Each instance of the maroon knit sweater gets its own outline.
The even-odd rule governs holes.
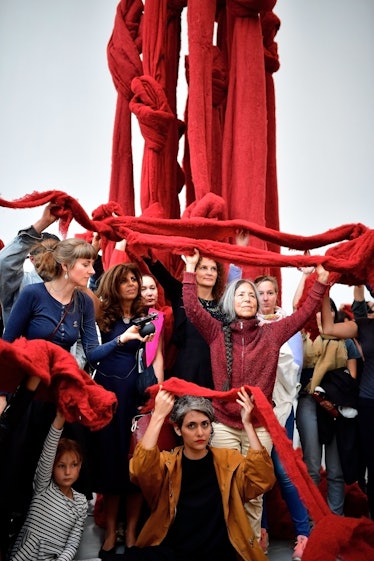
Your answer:
[[[259,326],[257,319],[239,320],[231,323],[232,339],[232,353],[233,357],[231,387],[240,387],[245,384],[260,387],[267,399],[271,402],[273,389],[275,381],[280,347],[293,335],[300,330],[308,319],[318,311],[327,286],[316,280],[302,306],[294,313],[277,322],[269,323]],[[189,319],[197,328],[210,346],[210,350],[214,388],[218,390],[222,390],[227,379],[227,367],[224,335],[221,322],[215,319],[203,308],[198,300],[195,273],[189,273],[185,272],[183,282],[183,298],[186,314]],[[216,417],[218,421],[234,428],[242,429],[240,409],[236,403],[227,403],[213,399]],[[258,422],[253,418],[253,423],[258,426]]]

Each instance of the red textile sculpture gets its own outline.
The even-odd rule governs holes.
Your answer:
[[[142,171],[141,208],[145,209],[154,203],[162,202],[169,216],[171,207],[170,197],[162,195],[168,194],[171,190],[164,191],[165,150],[170,128],[174,124],[176,128],[176,119],[169,106],[163,88],[151,76],[142,76],[133,80],[131,86],[135,95],[130,104],[130,108],[137,117],[145,142]]]
[[[269,3],[258,0],[249,1],[231,0],[227,2],[228,25],[231,35],[231,41],[229,45],[229,81],[223,140],[222,171],[222,195],[228,205],[228,219],[240,218],[255,222],[260,225],[265,225],[265,200],[267,145],[267,124],[264,55],[259,11]],[[266,247],[264,241],[255,238],[250,241],[251,246],[262,249]],[[252,278],[256,276],[251,268],[247,266],[243,275]]]
[[[177,87],[181,26],[181,13],[186,4],[184,0],[147,0],[144,11],[142,39],[143,69],[144,75],[142,79],[154,81],[163,93],[158,93],[158,99],[165,98],[168,114],[168,131],[157,150],[158,174],[152,174],[152,166],[148,169],[148,160],[156,159],[154,154],[150,153],[151,147],[147,142],[149,134],[145,136],[142,129],[142,122],[139,118],[139,112],[135,111],[133,105],[131,108],[139,120],[140,127],[145,140],[142,176],[140,188],[141,200],[141,208],[143,212],[155,201],[161,203],[164,209],[164,216],[172,218],[179,218],[180,212],[178,194],[184,182],[177,159],[180,130],[180,124],[177,119],[177,100],[176,91]],[[154,136],[162,136],[165,128],[165,119],[156,119],[151,124]],[[148,109],[158,110],[157,105]]]
[[[25,376],[36,376],[42,379],[37,391],[38,398],[55,401],[64,414],[68,422],[78,421],[94,430],[101,429],[109,423],[112,417],[117,401],[115,394],[106,390],[101,386],[95,383],[87,373],[79,368],[75,358],[68,352],[55,344],[44,340],[27,340],[22,337],[11,343],[0,339],[0,359],[1,387],[3,391],[13,392]]]
[[[212,155],[212,74],[213,60],[212,43],[216,4],[213,0],[202,2],[198,0],[189,0],[187,13],[188,23],[189,63],[188,125],[188,133],[190,164],[196,200],[199,200],[211,190]]]
[[[279,68],[279,62],[277,44],[274,39],[277,32],[280,26],[280,19],[271,11],[269,10],[261,13],[261,21],[263,36],[265,59],[266,106],[267,118],[267,156],[266,179],[265,214],[265,222],[266,226],[272,229],[279,230],[279,212],[276,157],[276,126],[275,93],[273,75]],[[269,268],[269,274],[278,278],[278,283],[281,288],[281,280],[278,268]],[[279,252],[280,250],[279,246],[268,242],[267,247],[270,251]]]
[[[127,238],[127,252],[135,256],[148,255],[150,248],[156,251],[167,251],[177,255],[192,252],[194,247],[198,248],[202,254],[227,263],[233,262],[240,266],[252,265],[260,269],[265,266],[274,267],[298,267],[314,265],[320,263],[331,272],[330,281],[351,285],[368,284],[374,287],[374,270],[371,265],[374,257],[374,231],[360,223],[343,225],[313,236],[301,236],[284,233],[243,220],[221,220],[196,217],[178,219],[164,219],[145,213],[142,217],[118,216],[103,212],[105,205],[101,206],[101,220],[90,219],[86,212],[74,198],[61,191],[48,191],[43,193],[36,192],[14,201],[8,201],[0,198],[0,206],[11,208],[32,208],[52,201],[56,204],[55,217],[61,217],[62,228],[64,233],[73,218],[86,230],[98,232],[104,241],[117,241]],[[249,246],[245,247],[238,246],[222,241],[234,237],[238,230],[246,230],[250,235],[281,246],[303,252],[309,250],[331,245],[325,254],[306,255],[302,254],[286,255]],[[211,193],[207,202],[213,216],[221,207],[222,199]],[[204,207],[202,199],[199,204]]]
[[[121,0],[117,7],[113,31],[107,47],[108,62],[114,84],[118,93],[113,135],[112,162],[112,170],[109,195],[109,199],[120,203],[126,214],[135,215],[133,171],[131,114],[129,108],[129,102],[133,95],[130,85],[133,78],[142,74],[142,63],[140,58],[141,46],[139,35],[143,10],[143,4],[141,0]]]
[[[142,12],[138,1],[122,0],[118,6],[113,33],[108,46],[109,65],[118,93],[118,100],[114,132],[110,199],[120,203],[127,215],[132,215],[134,203],[130,127],[127,103],[137,117],[145,140],[140,191],[142,213],[155,202],[161,204],[166,218],[180,218],[178,194],[185,183],[187,205],[211,193],[222,195],[225,202],[225,218],[243,219],[276,229],[279,225],[275,157],[275,99],[272,75],[279,67],[277,50],[274,38],[279,27],[279,19],[271,12],[277,0],[146,0]],[[177,94],[181,33],[181,18],[184,7],[187,15],[188,55],[186,65],[187,106],[184,113],[185,124],[178,120]],[[177,160],[180,135],[186,134],[183,164],[184,178]],[[264,250],[269,249],[266,241],[255,237],[250,239],[250,245]],[[243,264],[245,276],[254,276],[254,269],[248,263]],[[261,266],[261,273],[270,272],[268,267]],[[274,243],[270,250],[279,251]],[[134,96],[129,92],[130,81]],[[273,272],[279,277],[279,268]]]

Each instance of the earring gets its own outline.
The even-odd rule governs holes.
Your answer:
[[[68,272],[65,272],[64,277],[65,280],[68,280],[69,277]]]
[[[209,445],[211,445],[214,433],[214,429],[212,425],[212,428],[210,436],[208,442]]]

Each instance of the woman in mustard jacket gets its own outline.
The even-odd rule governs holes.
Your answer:
[[[206,398],[191,396],[176,398],[160,386],[151,420],[142,440],[137,446],[130,464],[130,478],[141,489],[150,509],[150,514],[139,535],[135,547],[126,551],[125,560],[180,561],[260,561],[266,558],[256,540],[243,506],[245,502],[269,490],[275,482],[272,462],[266,450],[261,444],[252,425],[253,398],[242,388],[238,393],[237,403],[241,413],[242,423],[251,444],[246,457],[236,450],[210,447],[214,412],[211,402]],[[157,441],[162,425],[171,412],[170,419],[183,444],[171,451],[159,451]]]

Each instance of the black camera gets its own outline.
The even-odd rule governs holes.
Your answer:
[[[154,312],[146,316],[138,318],[133,319],[133,324],[139,327],[141,327],[140,328],[139,332],[142,337],[144,337],[155,332],[155,325],[150,322],[158,317],[158,313]]]

